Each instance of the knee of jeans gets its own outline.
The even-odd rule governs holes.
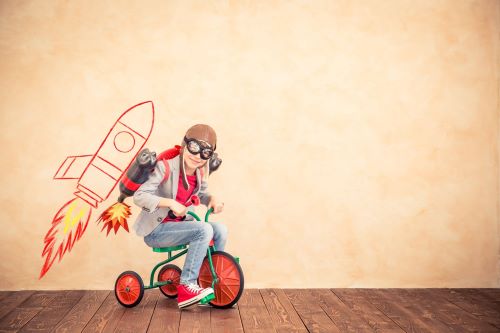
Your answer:
[[[200,223],[203,225],[200,229],[200,234],[201,234],[203,238],[210,239],[212,239],[213,235],[213,230],[212,226],[208,223],[202,223],[204,222]]]
[[[144,237],[144,241],[147,246],[152,247],[153,247],[149,241],[149,239],[146,235],[146,237]]]
[[[227,229],[226,225],[219,223],[217,223],[217,231],[219,235],[219,237],[224,239],[227,238],[228,229]]]

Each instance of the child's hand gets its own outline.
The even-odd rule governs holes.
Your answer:
[[[178,202],[174,200],[172,200],[169,207],[174,213],[177,216],[185,216],[187,213],[187,207]]]
[[[211,197],[208,207],[208,209],[213,208],[213,213],[216,214],[222,212],[224,208],[224,202],[220,203],[213,197]]]

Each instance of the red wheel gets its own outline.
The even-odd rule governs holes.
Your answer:
[[[181,269],[177,266],[172,264],[167,264],[161,268],[158,274],[158,282],[171,281],[171,284],[164,285],[159,287],[162,293],[166,296],[170,298],[177,298],[177,287],[180,282]]]
[[[115,283],[115,296],[121,305],[127,307],[133,307],[140,303],[143,297],[144,293],[144,287],[142,279],[138,274],[132,271],[125,271],[119,275]]]
[[[215,285],[214,288],[215,299],[210,302],[211,305],[217,308],[228,308],[234,305],[240,298],[244,288],[244,277],[240,266],[233,256],[223,251],[214,251],[211,256],[215,272],[219,280]],[[212,283],[212,275],[208,258],[206,256],[200,269],[198,280],[199,285],[204,288],[211,287]]]

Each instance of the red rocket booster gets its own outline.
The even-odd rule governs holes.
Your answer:
[[[78,179],[74,198],[65,203],[53,218],[51,227],[47,233],[44,240],[45,245],[41,256],[46,258],[39,277],[43,277],[58,256],[59,262],[66,251],[70,251],[77,240],[81,238],[86,229],[91,216],[92,208],[97,208],[100,203],[107,199],[137,154],[149,138],[154,124],[154,105],[150,100],[136,105],[125,111],[116,121],[102,142],[98,150],[91,155],[68,156],[56,172],[54,179]]]

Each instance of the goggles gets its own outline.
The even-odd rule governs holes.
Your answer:
[[[214,149],[208,144],[198,140],[191,138],[184,137],[184,141],[186,144],[188,150],[192,155],[200,154],[201,159],[206,160],[210,159],[214,153]]]

